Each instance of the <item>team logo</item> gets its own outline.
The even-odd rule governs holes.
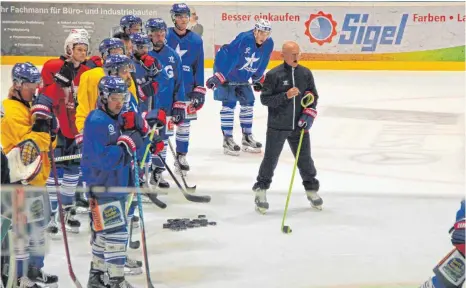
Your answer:
[[[310,14],[309,19],[305,23],[306,30],[304,35],[308,36],[311,43],[316,43],[321,46],[325,43],[330,43],[333,38],[337,34],[336,29],[337,23],[333,19],[332,14],[326,14],[320,11],[316,14]]]
[[[170,56],[168,57],[169,63],[175,63],[174,58],[173,56]]]
[[[174,76],[174,71],[172,66],[170,65],[168,65],[164,67],[164,70],[168,73],[166,74],[170,77],[168,78],[173,78]]]
[[[289,85],[289,81],[288,80],[284,80],[283,83],[284,87],[285,86]]]
[[[259,61],[260,57],[255,58],[255,52],[249,57],[245,57],[245,59],[246,63],[238,70],[245,70],[251,73],[255,73],[257,70],[257,68],[254,68],[252,67],[255,62]]]
[[[115,129],[113,125],[111,123],[110,125],[109,123],[108,128],[110,135],[116,134],[115,133]]]
[[[250,53],[250,49],[252,48],[248,47],[245,49],[245,54],[249,54]]]

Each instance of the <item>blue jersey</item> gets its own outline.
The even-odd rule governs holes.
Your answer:
[[[132,184],[131,167],[131,163],[125,163],[125,152],[121,146],[117,145],[117,140],[121,133],[117,119],[111,117],[101,109],[95,109],[87,116],[84,127],[83,155],[81,161],[81,165],[83,180],[89,186],[118,187],[128,187]],[[96,197],[107,197],[122,198],[127,197],[127,193],[96,193]]]
[[[167,42],[167,45],[174,49],[181,59],[182,62],[183,78],[185,93],[188,94],[197,86],[204,87],[204,57],[203,42],[200,36],[188,29],[186,35],[180,36],[175,32],[173,27],[168,29],[166,38]]]
[[[169,103],[169,106],[161,106],[167,108],[172,106],[174,94],[174,81],[173,77],[170,77],[166,70],[162,69],[155,77],[150,77],[147,71],[143,66],[141,62],[135,59],[134,60],[135,72],[134,74],[135,78],[135,82],[137,86],[137,90],[140,95],[144,95],[148,99],[144,102],[139,98],[139,112],[144,112],[156,108],[160,108],[160,103]],[[154,90],[152,84],[154,81],[158,83],[158,90],[156,94],[154,94]],[[171,108],[169,111],[166,112],[171,112]],[[148,105],[151,104],[151,107]]]
[[[222,73],[228,82],[248,82],[250,78],[254,81],[260,80],[269,62],[271,54],[273,50],[274,42],[270,37],[258,48],[256,42],[254,35],[253,30],[240,33],[231,43],[222,46],[219,50],[215,57],[214,67],[214,71]]]
[[[187,101],[189,100],[186,96],[184,88],[183,81],[182,67],[181,60],[177,53],[173,49],[166,45],[159,51],[152,50],[148,54],[153,57],[159,61],[163,68],[163,69],[171,80],[172,90],[172,101]]]
[[[462,199],[460,208],[457,212],[456,217],[456,221],[457,221],[461,220],[465,218],[465,200],[463,200]]]

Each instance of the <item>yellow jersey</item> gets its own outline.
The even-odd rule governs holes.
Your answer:
[[[106,76],[103,67],[97,67],[83,73],[80,78],[80,83],[78,89],[77,95],[77,99],[78,105],[76,111],[76,121],[75,123],[78,131],[82,133],[84,129],[84,125],[86,118],[92,110],[97,109],[97,102],[99,94],[98,85],[102,77]],[[137,102],[136,85],[131,77],[131,85],[128,89]]]
[[[30,108],[20,101],[12,99],[5,99],[3,102],[4,116],[1,120],[1,140],[2,146],[6,154],[13,149],[16,145],[25,140],[30,139],[36,143],[40,151],[42,158],[42,168],[38,174],[29,184],[36,186],[44,186],[51,170],[51,164],[48,157],[48,153],[50,149],[50,144],[51,138],[49,133],[43,132],[36,132],[32,131],[32,126],[33,124],[30,112]]]

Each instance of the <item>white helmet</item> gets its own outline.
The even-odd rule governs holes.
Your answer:
[[[267,20],[263,19],[259,19],[256,23],[255,25],[255,29],[259,31],[271,32],[271,23]]]
[[[78,44],[83,44],[89,47],[89,38],[80,33],[70,33],[66,40],[65,41],[64,49],[65,53],[65,55],[70,56],[72,56],[73,51],[73,47]]]
[[[70,31],[70,35],[73,34],[78,34],[82,36],[83,37],[90,39],[90,36],[87,30],[85,29],[71,29]]]

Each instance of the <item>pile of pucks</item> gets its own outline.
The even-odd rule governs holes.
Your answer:
[[[215,226],[216,222],[212,221],[208,222],[210,221],[206,218],[206,215],[198,215],[198,218],[191,219],[187,218],[178,219],[167,219],[167,222],[163,224],[163,228],[165,229],[169,229],[173,231],[179,231],[186,230],[189,228],[195,228],[211,226]]]

